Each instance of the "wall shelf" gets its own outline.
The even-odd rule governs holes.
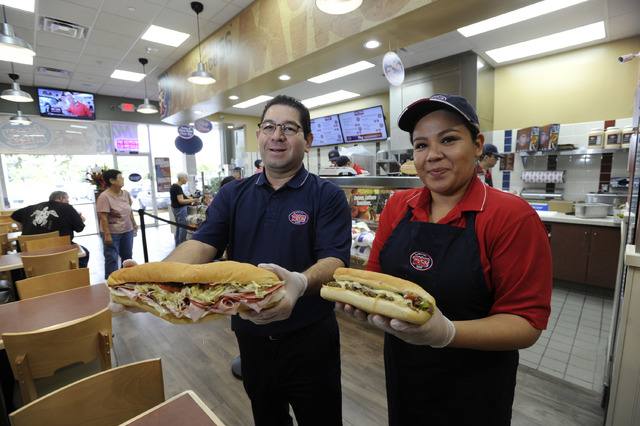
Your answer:
[[[521,151],[515,152],[523,157],[535,157],[544,156],[559,155],[563,156],[570,155],[592,155],[610,153],[616,154],[619,153],[628,153],[629,148],[600,149],[594,149],[580,148],[575,150],[553,151],[541,151],[531,152]]]

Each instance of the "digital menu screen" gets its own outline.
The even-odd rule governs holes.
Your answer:
[[[383,113],[382,106],[374,107],[338,114],[343,136],[345,143],[373,141],[378,140],[386,140],[388,136]]]
[[[315,118],[311,120],[311,130],[314,136],[312,146],[325,146],[345,143],[344,142],[339,120],[338,115],[332,115]]]

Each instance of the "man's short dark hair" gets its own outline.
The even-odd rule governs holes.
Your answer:
[[[58,201],[64,198],[68,198],[68,193],[67,193],[63,191],[55,191],[51,193],[49,197],[49,201]]]
[[[278,95],[272,99],[266,104],[262,114],[260,122],[264,121],[265,114],[270,107],[274,105],[283,105],[291,107],[299,111],[300,121],[305,139],[311,133],[310,114],[308,108],[297,99],[286,95]]]
[[[262,163],[262,160],[260,159],[258,159],[254,161],[254,165],[257,169],[258,168],[260,167],[260,163]]]
[[[340,156],[336,161],[336,165],[339,167],[345,167],[350,161],[349,157],[347,156]]]
[[[114,169],[110,169],[103,172],[103,177],[108,188],[112,185],[111,184],[110,180],[113,179],[115,180],[120,173],[121,175],[121,171]]]

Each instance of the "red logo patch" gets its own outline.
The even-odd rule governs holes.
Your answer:
[[[410,257],[410,263],[413,268],[419,271],[425,271],[429,269],[433,266],[433,260],[430,255],[423,252],[413,252]]]
[[[309,220],[309,216],[304,212],[299,210],[298,210],[291,212],[289,215],[289,220],[292,224],[297,225],[302,225],[306,224]]]

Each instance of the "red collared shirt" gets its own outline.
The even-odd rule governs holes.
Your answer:
[[[475,226],[486,284],[494,297],[494,304],[489,314],[507,313],[521,316],[526,319],[537,329],[545,329],[550,312],[550,302],[552,286],[552,270],[551,253],[546,229],[535,210],[520,197],[486,186],[475,176],[462,200],[438,223],[462,227],[466,226],[465,212],[476,211]],[[423,187],[396,192],[388,200],[381,216],[367,266],[367,270],[380,272],[379,253],[393,230],[409,208],[413,208],[413,221],[429,221],[430,190]]]

